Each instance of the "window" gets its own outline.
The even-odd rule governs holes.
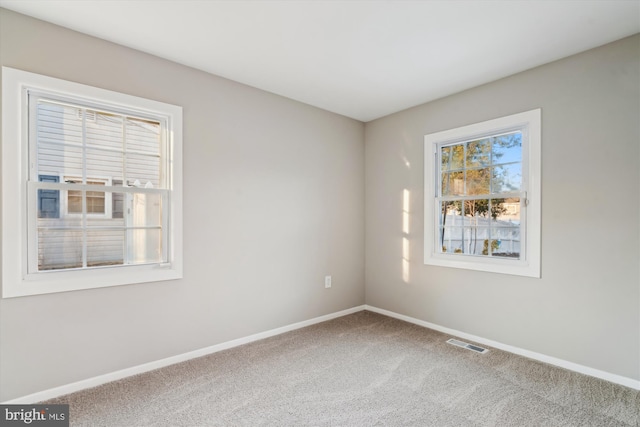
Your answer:
[[[3,67],[3,136],[2,140],[3,206],[3,297],[10,297],[180,278],[182,274],[181,241],[181,108],[171,105]]]
[[[535,277],[540,277],[540,157],[541,149],[540,126],[540,109],[531,111],[425,136],[425,264],[478,270]]]
[[[106,209],[107,204],[106,201],[107,197],[105,191],[87,191],[84,198],[86,202],[86,211],[87,215],[106,215],[109,213]],[[78,190],[68,190],[66,199],[67,203],[66,214],[74,214],[81,215],[83,212],[83,198],[82,191]],[[86,178],[86,185],[107,186],[107,180],[103,180],[88,178]],[[70,184],[83,184],[81,177],[70,177],[66,176],[63,181]]]

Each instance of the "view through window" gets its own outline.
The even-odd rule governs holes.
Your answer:
[[[440,249],[445,253],[468,255],[509,257],[519,259],[521,251],[521,241],[520,218],[522,195],[522,133],[518,131],[470,141],[443,145],[438,147],[440,162],[440,182],[438,200],[440,208],[439,227]]]
[[[134,117],[114,111],[98,111],[68,100],[64,101],[34,93],[30,98],[33,125],[31,133],[32,166],[31,175],[39,178],[33,183],[37,190],[38,204],[37,227],[38,271],[139,263],[162,262],[166,261],[166,253],[163,249],[163,200],[168,194],[164,180],[162,122]],[[60,177],[53,180],[42,177]]]

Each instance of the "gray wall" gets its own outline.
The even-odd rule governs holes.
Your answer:
[[[18,14],[0,8],[0,64],[7,66],[180,105],[184,107],[184,280],[0,300],[0,401],[6,400],[279,327],[364,304],[364,127],[362,123]],[[333,274],[333,288],[325,290],[323,278]]]
[[[633,379],[640,379],[640,301],[639,254],[640,84],[640,36],[639,35],[365,124],[366,246],[366,303],[450,328]],[[533,109],[542,107],[542,279],[536,279],[423,265],[423,136],[429,133]],[[410,281],[405,284],[402,274],[402,190],[410,191]]]

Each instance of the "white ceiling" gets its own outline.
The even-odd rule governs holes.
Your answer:
[[[363,121],[367,121],[497,79],[640,32],[640,0],[527,0],[333,1],[238,1],[186,0],[180,1],[118,0],[0,0],[0,6],[165,58],[277,94]]]

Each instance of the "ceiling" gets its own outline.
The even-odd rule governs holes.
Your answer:
[[[365,122],[568,56],[640,32],[640,0],[521,0],[337,1],[314,0],[306,1],[239,1],[185,0],[179,1],[119,0],[0,0],[0,6],[9,9],[152,54]]]

